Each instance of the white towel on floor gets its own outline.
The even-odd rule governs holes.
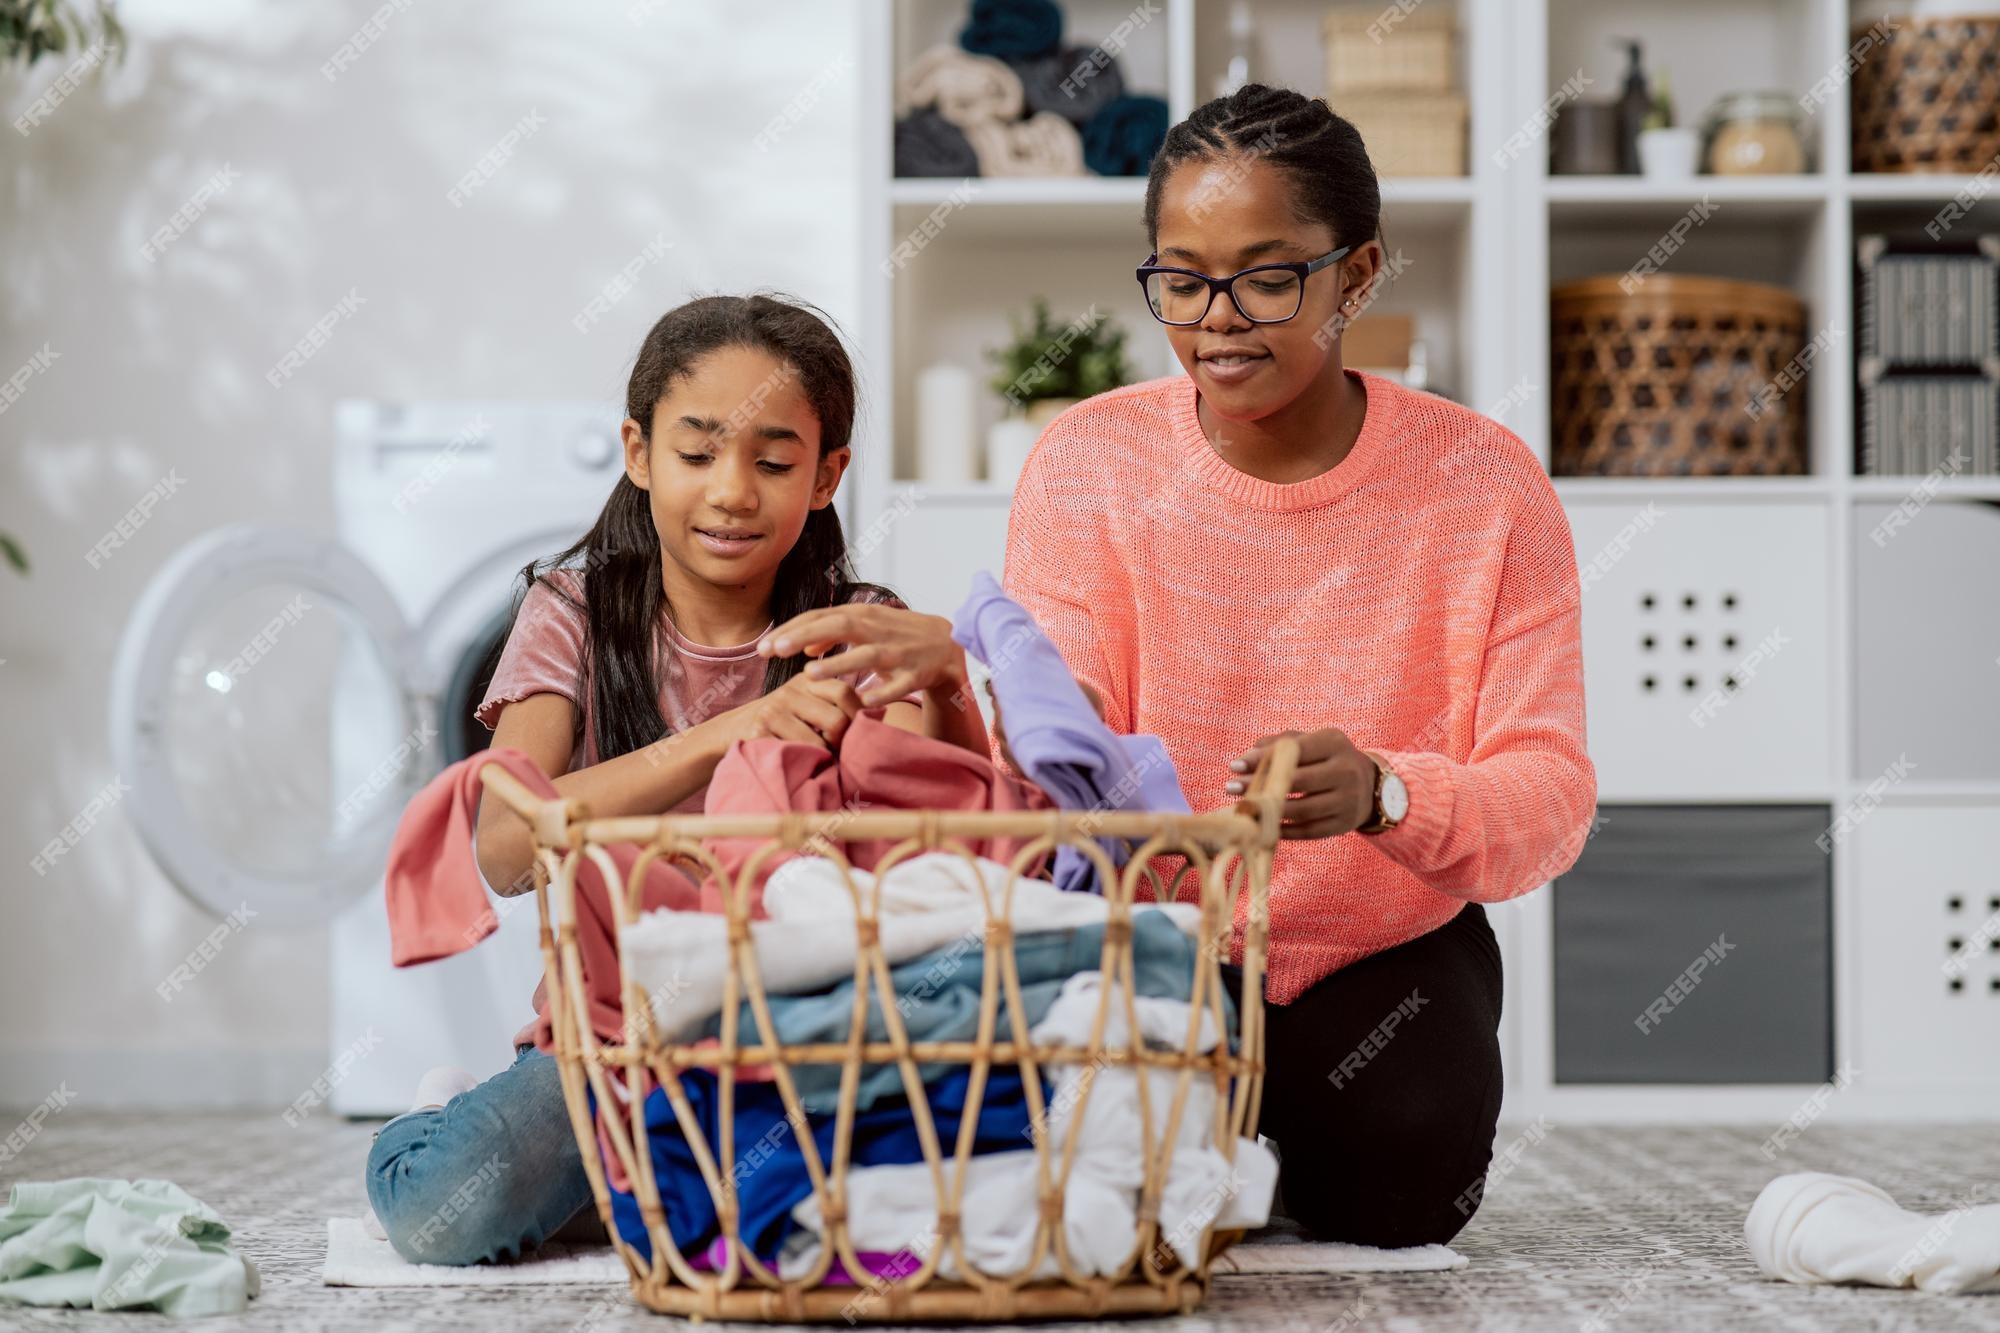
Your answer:
[[[1244,1274],[1347,1273],[1437,1271],[1467,1267],[1467,1258],[1447,1246],[1435,1244],[1387,1249],[1358,1244],[1299,1241],[1245,1242],[1229,1249],[1219,1261],[1218,1270]]]
[[[457,1266],[411,1263],[398,1254],[387,1240],[371,1237],[360,1218],[336,1217],[328,1220],[327,1249],[322,1278],[327,1286],[376,1287],[560,1284],[627,1284],[625,1261],[607,1244],[575,1246],[551,1240],[521,1259],[505,1263]]]
[[[1746,1243],[1760,1270],[1773,1277],[1800,1284],[1854,1282],[1947,1294],[2000,1291],[2000,1205],[1967,1203],[1940,1215],[1916,1214],[1900,1208],[1886,1192],[1860,1179],[1821,1173],[1793,1173],[1776,1178],[1760,1193],[1745,1222]]]
[[[767,880],[763,900],[768,919],[753,922],[750,929],[762,983],[768,993],[807,993],[853,976],[856,956],[855,903],[838,866],[824,857],[804,856],[783,863]],[[900,862],[881,882],[880,945],[891,965],[982,936],[989,910],[1000,916],[1012,872],[995,861],[935,851]],[[722,1007],[728,950],[725,919],[718,914],[661,910],[646,914],[621,932],[627,975],[651,996],[654,1021],[666,1041],[690,1041]],[[1065,929],[1107,921],[1109,903],[1096,894],[1062,892],[1049,882],[1021,876],[1012,889],[1011,922],[1022,934]],[[1135,910],[1165,911],[1184,933],[1197,934],[1201,911],[1191,903],[1136,906]],[[877,876],[858,869],[851,872],[863,905],[870,903]]]

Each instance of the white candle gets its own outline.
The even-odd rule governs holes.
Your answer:
[[[954,364],[936,364],[923,369],[917,377],[917,463],[919,480],[936,484],[961,484],[974,480],[976,393],[974,377],[969,370]]]

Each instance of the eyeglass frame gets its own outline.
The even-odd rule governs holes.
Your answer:
[[[1221,279],[1190,269],[1156,264],[1157,251],[1134,272],[1144,294],[1150,276],[1157,273],[1177,273],[1200,280],[1208,286],[1208,300],[1200,316],[1188,321],[1169,321],[1155,308],[1149,294],[1145,304],[1158,322],[1169,327],[1193,327],[1206,319],[1218,292],[1226,292],[1238,314],[1251,323],[1260,324],[1284,323],[1296,318],[1303,305],[1304,282],[1307,278],[1351,253],[1355,247],[1350,245],[1341,247],[1312,261],[1289,261],[1252,266]],[[1259,319],[1247,314],[1235,295],[1234,284],[1246,275],[1281,269],[1295,274],[1299,280],[1299,304],[1292,313],[1281,319]]]

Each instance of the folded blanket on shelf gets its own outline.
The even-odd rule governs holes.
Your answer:
[[[1966,1203],[1938,1217],[1902,1210],[1885,1191],[1861,1179],[1821,1173],[1792,1173],[1775,1178],[1761,1192],[1745,1221],[1745,1239],[1754,1261],[1766,1275],[1799,1284],[1852,1282],[1946,1294],[2000,1291],[2000,1204]]]
[[[942,119],[963,129],[982,124],[1014,121],[1022,115],[1025,100],[1019,76],[1004,61],[939,44],[920,54],[902,74],[897,83],[897,115],[933,109]]]
[[[976,156],[981,177],[1050,177],[1085,175],[1083,144],[1075,125],[1054,112],[1040,112],[1024,121],[1013,123],[984,122],[967,126],[963,130]]]
[[[1010,59],[1039,57],[1054,52],[1061,42],[1063,22],[1061,10],[1052,0],[973,0],[969,21],[960,33],[960,44],[968,51]]]
[[[1137,1240],[1137,1215],[1147,1156],[1140,1139],[1139,1073],[1123,1064],[1100,1067],[1068,1066],[1059,1074],[1050,1103],[1048,1138],[1052,1174],[1073,1133],[1077,1153],[1065,1186],[1062,1240],[1070,1264],[1089,1276],[1117,1271]],[[1233,1162],[1214,1147],[1215,1083],[1192,1076],[1158,1205],[1159,1241],[1192,1267],[1204,1229],[1261,1227],[1267,1220],[1278,1168],[1273,1154],[1255,1140],[1237,1140]],[[1042,1183],[1032,1151],[974,1157],[967,1162],[960,1224],[968,1263],[985,1274],[1012,1276],[1028,1268],[1033,1252]],[[900,1252],[908,1257],[898,1269],[912,1273],[936,1242],[936,1190],[927,1165],[870,1166],[852,1172],[846,1196],[850,1242],[864,1253]],[[1103,994],[1099,973],[1073,975],[1034,1032],[1035,1041],[1085,1046]],[[1135,997],[1141,1038],[1147,1045],[1184,1050],[1192,1015],[1186,999]],[[782,1254],[781,1273],[792,1277],[810,1270],[823,1241],[823,1222],[816,1200],[807,1196],[793,1209],[798,1226]],[[1161,1151],[1177,1073],[1150,1068],[1145,1073],[1153,1154]],[[1131,1037],[1121,994],[1114,989],[1106,1019],[1104,1049],[1129,1049]],[[1218,1038],[1211,1013],[1201,1013],[1196,1048],[1212,1051]],[[1061,1271],[1051,1246],[1035,1269],[1035,1277],[1055,1276]],[[957,1258],[948,1248],[939,1260],[944,1277],[960,1276]],[[944,1165],[947,1188],[954,1181],[955,1165]]]
[[[1052,112],[1079,126],[1090,120],[1103,106],[1124,93],[1123,73],[1115,57],[1096,47],[1073,46],[1037,59],[1018,59],[1008,61],[1021,83],[1028,112]]]
[[[1158,97],[1128,95],[1109,100],[1082,128],[1085,159],[1091,171],[1107,176],[1135,176],[1148,174],[1153,158],[1163,143],[1171,119],[1166,102]]]
[[[935,111],[927,110],[902,117],[895,122],[893,143],[894,173],[898,178],[965,178],[979,175],[979,160],[963,131]]]
[[[977,573],[971,592],[954,617],[953,639],[992,671],[991,685],[1012,754],[1024,773],[1066,809],[1190,812],[1177,773],[1158,736],[1117,736],[1102,722],[1056,648],[1025,609],[1006,595],[988,571]],[[1096,869],[1084,854],[1069,847],[1058,848],[1053,877],[1061,889],[1098,891]],[[1098,840],[1115,865],[1122,865],[1130,853],[1122,838]]]

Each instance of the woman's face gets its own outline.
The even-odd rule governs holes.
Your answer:
[[[649,441],[632,419],[624,422],[626,473],[635,485],[649,492],[651,514],[666,559],[711,585],[738,587],[769,581],[799,537],[810,511],[829,504],[851,454],[845,448],[820,457],[820,422],[791,365],[758,348],[726,347],[700,358],[690,372],[674,380],[654,409]]]
[[[1263,418],[1289,405],[1319,379],[1338,347],[1343,300],[1359,301],[1380,260],[1380,245],[1371,239],[1338,262],[1306,278],[1299,313],[1284,323],[1253,323],[1242,316],[1229,297],[1217,292],[1204,318],[1196,325],[1166,326],[1172,347],[1213,413],[1225,419],[1243,421]],[[1315,260],[1344,244],[1327,225],[1299,220],[1285,173],[1257,154],[1188,161],[1168,174],[1161,190],[1157,235],[1158,264],[1191,269],[1218,279],[1259,264]]]

